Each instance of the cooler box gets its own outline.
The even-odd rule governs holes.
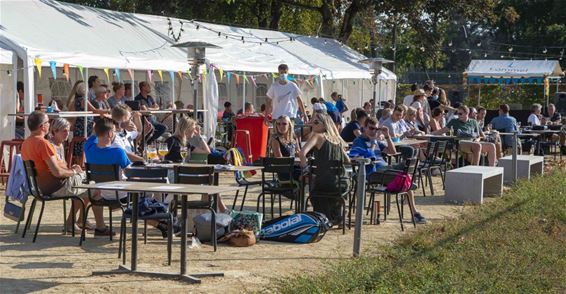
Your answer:
[[[264,117],[249,116],[245,117],[236,118],[236,130],[245,130],[249,131],[250,137],[250,147],[252,155],[252,161],[255,161],[261,158],[266,156],[267,146],[268,142],[269,128],[264,121]],[[236,147],[240,147],[246,154],[245,148],[246,144],[242,135],[235,143]]]

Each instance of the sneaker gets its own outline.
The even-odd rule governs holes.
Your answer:
[[[116,233],[112,231],[107,227],[103,228],[105,229],[100,229],[96,228],[94,231],[94,236],[115,236],[116,234]]]
[[[427,222],[426,218],[422,215],[419,213],[415,213],[414,215],[414,219],[416,223],[421,224],[426,224]]]

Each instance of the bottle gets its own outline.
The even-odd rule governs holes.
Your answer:
[[[454,136],[454,130],[452,126],[451,125],[449,135],[452,136]]]

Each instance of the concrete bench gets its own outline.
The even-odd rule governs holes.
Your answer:
[[[445,192],[445,201],[459,203],[470,202],[476,204],[483,204],[483,197],[489,195],[502,195],[504,168],[500,167],[476,166],[466,166],[464,167],[451,170],[446,173],[446,179],[445,183],[446,187]]]
[[[517,179],[529,179],[533,176],[537,174],[542,175],[544,170],[544,156],[522,155],[517,155]],[[512,156],[506,156],[499,159],[498,167],[499,166],[504,168],[504,183],[510,183],[513,181],[512,166]]]

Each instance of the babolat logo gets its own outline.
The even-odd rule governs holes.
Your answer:
[[[263,234],[265,235],[269,235],[276,232],[286,229],[296,224],[301,222],[301,215],[297,214],[297,215],[292,216],[281,222],[272,225],[266,228]]]

